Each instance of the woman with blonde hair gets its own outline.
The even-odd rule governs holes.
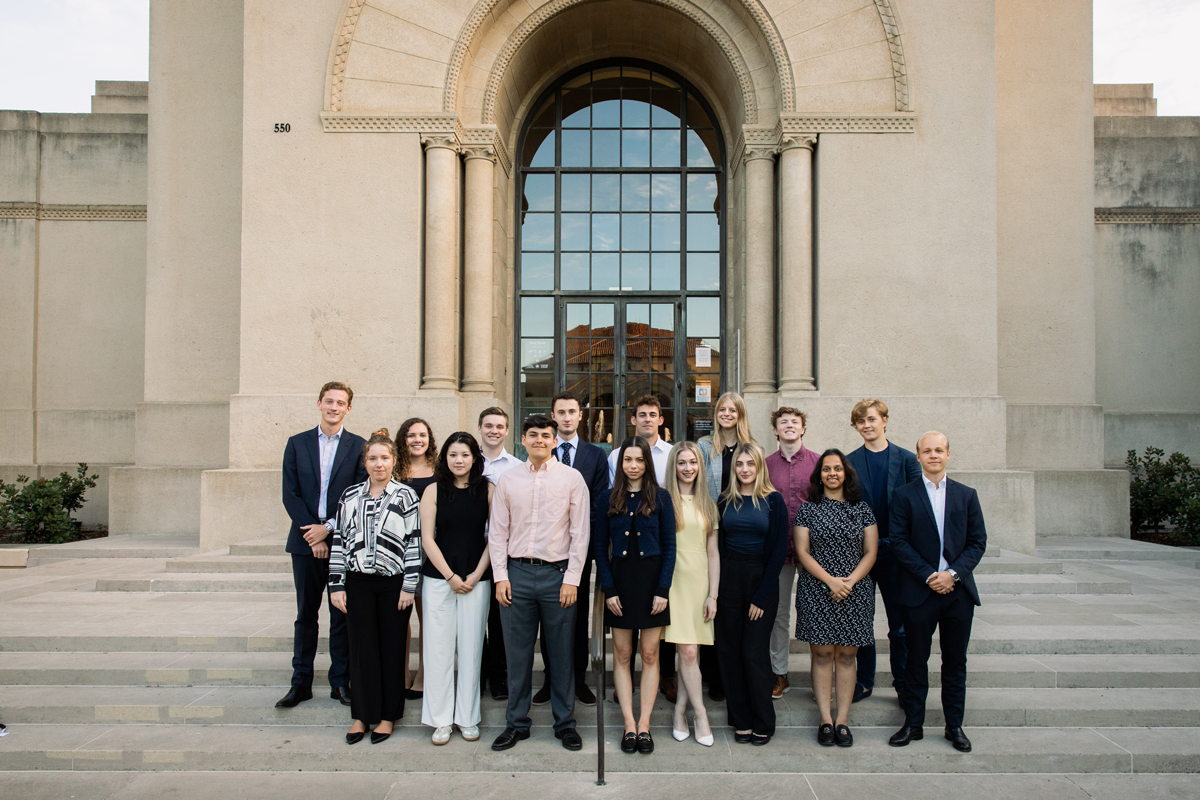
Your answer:
[[[736,445],[756,442],[751,434],[747,410],[744,400],[738,393],[730,391],[719,396],[713,412],[713,433],[698,440],[697,444],[703,456],[705,467],[706,484],[711,498],[715,501],[728,487],[732,473],[732,454]]]
[[[715,629],[716,646],[727,699],[728,721],[735,728],[735,742],[767,745],[776,730],[772,695],[775,680],[770,661],[770,639],[779,602],[778,581],[784,559],[790,529],[785,499],[770,484],[762,448],[751,442],[736,445],[732,459],[734,475],[718,503],[720,514],[720,574],[718,608]]]
[[[718,513],[716,505],[705,490],[703,454],[695,443],[685,441],[675,445],[668,456],[666,487],[674,508],[676,528],[676,559],[669,600],[673,613],[671,623],[664,628],[663,639],[676,644],[680,659],[680,680],[674,714],[673,735],[677,741],[684,741],[690,736],[685,712],[688,700],[692,703],[697,743],[712,747],[714,739],[701,693],[701,676],[698,661],[699,646],[714,644],[713,620],[716,615],[720,570],[717,540]]]
[[[436,470],[438,463],[438,447],[431,426],[422,418],[409,418],[402,423],[397,434],[396,441],[399,451],[394,474],[396,479],[413,489],[418,498],[423,498],[428,487],[436,482]],[[424,682],[424,626],[420,584],[418,584],[415,608],[419,628],[418,641],[418,666],[415,674],[411,674],[407,656],[403,665],[407,699],[422,699]],[[409,654],[411,646],[411,621],[405,635],[405,653]]]

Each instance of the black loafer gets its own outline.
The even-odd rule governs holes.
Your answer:
[[[391,734],[389,733],[379,733],[372,731],[370,738],[370,740],[373,745],[381,743],[389,738]]]
[[[849,747],[853,745],[853,737],[847,725],[836,725],[834,732],[834,743],[840,747]]]
[[[651,754],[654,750],[654,743],[651,734],[647,732],[637,734],[637,748],[639,753],[644,754]]]
[[[637,753],[638,749],[637,734],[633,732],[627,732],[623,735],[620,746],[623,753]]]
[[[763,746],[769,743],[772,737],[771,735],[752,733],[751,736],[751,744],[754,746]]]
[[[301,702],[309,700],[313,698],[313,694],[310,688],[305,688],[294,686],[289,689],[288,693],[275,704],[275,708],[292,708],[296,706]]]
[[[490,681],[490,689],[491,695],[494,700],[507,700],[509,695],[506,677],[493,677]]]
[[[866,698],[872,696],[874,690],[867,688],[861,684],[856,684],[852,699],[852,703],[857,703]]]
[[[902,747],[908,745],[910,742],[923,739],[923,728],[919,726],[909,726],[907,724],[889,738],[888,745],[895,747]]]
[[[570,728],[555,733],[556,738],[560,739],[564,748],[571,751],[577,751],[581,750],[583,745],[582,740],[576,729]]]
[[[331,690],[331,698],[338,700],[343,706],[352,706],[351,699],[348,687],[338,687]]]
[[[531,704],[534,706],[543,706],[551,702],[551,685],[548,677],[543,685],[531,698]]]
[[[749,743],[752,741],[753,733],[739,733],[735,731],[734,737],[736,743]]]
[[[405,698],[408,700],[417,700],[423,698],[423,691],[415,690],[410,688],[405,690]]]
[[[830,724],[821,724],[818,729],[817,736],[817,741],[820,746],[833,746],[835,742],[833,726]]]
[[[961,727],[954,728],[946,727],[944,736],[946,740],[950,741],[955,749],[961,752],[971,752],[972,748],[972,744]]]
[[[726,700],[726,696],[722,688],[709,688],[709,695],[710,699],[715,702],[722,702]]]
[[[521,740],[528,739],[530,735],[528,731],[522,731],[511,728],[506,728],[494,741],[490,748],[496,751],[502,751],[514,747],[517,742]]]
[[[345,737],[346,743],[349,745],[353,745],[358,743],[364,738],[365,732],[348,732]]]
[[[586,707],[595,707],[597,699],[593,691],[584,683],[576,681],[576,701],[580,704]]]

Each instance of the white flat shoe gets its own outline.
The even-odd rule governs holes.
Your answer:
[[[477,741],[480,737],[480,732],[478,726],[469,726],[460,728],[463,739],[470,742]]]
[[[443,726],[436,728],[432,736],[432,743],[435,745],[446,745],[450,739],[452,731],[452,726]]]
[[[672,734],[675,740],[680,742],[684,741],[689,738],[690,734],[688,730],[681,731],[672,729]]]

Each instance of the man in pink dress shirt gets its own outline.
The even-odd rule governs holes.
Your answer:
[[[802,442],[806,426],[806,415],[794,407],[781,407],[772,413],[771,419],[773,431],[779,443],[778,451],[766,457],[766,463],[771,483],[784,497],[790,519],[794,519],[800,506],[806,499],[812,473],[820,458],[819,454],[805,447]],[[789,624],[795,597],[794,586],[799,571],[793,542],[789,536],[786,559],[779,580],[780,602],[770,641],[772,668],[776,678],[772,696],[779,700],[790,688],[788,673],[788,658],[791,635]]]
[[[578,589],[590,542],[590,507],[588,487],[580,472],[552,457],[558,426],[549,416],[530,415],[522,425],[522,442],[528,454],[528,461],[505,472],[497,483],[491,506],[488,541],[508,663],[508,700],[505,731],[493,742],[492,750],[507,750],[530,735],[531,682],[535,639],[541,624],[549,649],[551,698],[555,735],[566,749],[578,752],[583,746],[574,721],[575,679],[572,653]]]

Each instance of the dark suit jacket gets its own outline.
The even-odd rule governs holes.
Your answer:
[[[292,522],[285,551],[294,554],[311,555],[311,548],[304,539],[301,527],[319,523],[318,517],[320,486],[320,458],[317,427],[291,437],[286,444],[282,472],[282,493],[283,503]],[[332,469],[326,497],[326,517],[335,517],[342,493],[351,486],[365,481],[369,478],[361,459],[365,439],[350,432],[343,427]]]
[[[914,453],[889,441],[889,452],[888,474],[886,484],[886,497],[889,509],[895,489],[913,482],[920,482],[921,467]],[[865,444],[846,455],[846,459],[858,475],[863,498],[867,500],[878,518],[882,510],[873,507],[870,495],[871,477],[869,473]]]
[[[940,550],[938,533],[932,505],[922,479],[896,488],[891,505],[890,534],[892,555],[901,566],[897,595],[901,605],[915,607],[924,602],[933,591],[925,583],[926,579],[938,570]],[[947,477],[947,489],[944,528],[944,539],[949,567],[959,574],[961,582],[954,591],[966,591],[976,606],[981,604],[972,572],[986,550],[986,529],[976,490]]]
[[[593,530],[596,522],[596,504],[601,493],[610,488],[607,456],[603,450],[597,446],[577,438],[575,447],[571,454],[571,466],[581,473],[589,490],[589,500],[591,508],[591,526]],[[554,453],[556,459],[560,458],[561,452],[556,446]]]

